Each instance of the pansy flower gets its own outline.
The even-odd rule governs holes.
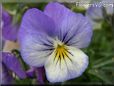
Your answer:
[[[12,18],[9,14],[9,13],[4,10],[3,9],[2,16],[2,21],[1,23],[2,27],[3,37],[4,43],[5,43],[3,47],[3,51],[1,52],[0,53],[1,57],[0,55],[0,80],[1,84],[12,84],[13,82],[13,76],[11,75],[16,74],[19,78],[23,79],[26,78],[26,74],[24,70],[22,69],[22,65],[21,65],[19,60],[18,60],[16,56],[15,56],[11,53],[11,49],[15,48],[17,45],[15,41],[17,40],[17,35],[16,37],[17,33],[16,35],[17,31],[17,28],[15,28],[15,24],[13,27],[12,22]],[[8,45],[9,46],[11,47],[9,49]],[[12,44],[14,45],[9,45],[11,44]]]
[[[13,19],[11,15],[6,11],[3,9],[2,12],[3,10],[2,15],[2,19],[1,23],[2,27],[2,35],[4,40],[16,41],[17,39],[18,25],[17,24],[13,24]]]
[[[36,78],[36,83],[40,84],[44,84],[46,80],[44,67],[31,67],[26,71],[27,77],[32,78]]]
[[[0,64],[2,64],[2,69],[0,69],[1,70],[0,74],[1,72],[1,78],[0,79],[2,80],[0,80],[2,84],[9,84],[13,83],[13,76],[12,76],[14,72],[20,79],[22,79],[26,78],[26,74],[21,65],[18,59],[12,54],[8,52],[3,52],[1,53],[2,55],[2,59],[0,56],[1,61],[0,59]]]
[[[75,13],[70,10],[61,4],[60,4],[56,2],[50,2],[46,7],[43,13],[42,11],[41,11],[35,8],[30,9],[24,14],[19,31],[19,38],[20,50],[22,57],[27,64],[34,67],[40,67],[44,66],[46,73],[47,79],[51,82],[53,83],[58,82],[63,82],[67,80],[75,78],[81,76],[88,66],[88,56],[81,51],[80,48],[84,48],[88,46],[91,40],[92,34],[92,28],[90,23],[86,17],[79,13]]]
[[[92,4],[88,9],[86,13],[86,15],[92,23],[94,27],[98,27],[97,28],[101,27],[101,24],[103,20],[107,20],[106,21],[111,24],[113,23],[112,20],[113,22],[114,10],[114,0],[100,0],[99,2],[95,1],[92,2],[93,6]]]

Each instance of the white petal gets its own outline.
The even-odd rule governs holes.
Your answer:
[[[64,59],[63,60],[63,56],[60,56],[60,57],[59,56],[57,53],[57,55],[55,54],[56,50],[52,53],[46,62],[45,67],[47,78],[50,82],[54,83],[57,82],[61,82],[71,79],[78,77],[84,72],[88,65],[88,56],[86,55],[80,50],[76,48],[70,47],[67,46],[67,55],[69,56],[64,55]],[[59,57],[59,59],[60,60],[58,60],[57,56],[58,58]],[[60,59],[61,58],[61,61]]]

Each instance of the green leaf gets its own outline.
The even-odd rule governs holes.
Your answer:
[[[88,71],[88,73],[93,75],[99,78],[105,83],[111,84],[111,81],[110,80],[103,71],[95,69],[92,69]]]
[[[114,65],[111,67],[102,67],[102,70],[114,71]]]
[[[21,85],[22,84],[27,85],[31,85],[32,83],[32,79],[26,79],[22,80],[18,79],[15,79],[15,84]]]
[[[111,59],[103,61],[100,63],[93,66],[92,68],[97,68],[102,67],[109,64],[114,63],[114,58],[111,58]]]

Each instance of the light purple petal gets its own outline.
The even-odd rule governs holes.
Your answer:
[[[19,26],[15,26],[9,25],[7,26],[6,26],[2,29],[2,33],[3,37],[5,40],[16,41],[17,39],[18,27]]]
[[[9,16],[9,13],[4,10],[3,9],[2,16],[2,22],[3,24],[2,29],[2,33],[3,39],[12,41],[16,41],[17,37],[18,27],[17,25],[13,25],[12,22],[12,18],[10,14]]]
[[[33,78],[35,74],[35,69],[34,68],[30,68],[30,69],[26,71],[27,76],[31,78]]]
[[[52,2],[48,4],[45,9],[44,13],[53,19],[55,23],[57,28],[55,28],[59,31],[57,31],[58,35],[58,38],[62,41],[66,43],[68,45],[74,46],[78,48],[82,48],[87,47],[90,42],[92,35],[92,28],[90,23],[87,18],[80,14],[76,13],[73,12],[68,9],[64,6],[58,3],[54,3]]]
[[[103,14],[103,9],[102,5],[100,6],[95,5],[100,3],[99,2],[93,1],[92,3],[93,5],[88,8],[86,12],[86,15],[91,23],[92,23],[92,27],[96,28],[100,28],[101,24],[102,21],[104,17]]]
[[[45,33],[52,36],[55,35],[55,30],[54,32],[55,26],[53,20],[46,15],[42,12],[39,10],[35,8],[31,8],[33,9],[29,9],[24,15],[22,20],[21,27],[25,33],[26,32],[31,31],[32,34],[32,31],[41,32]]]
[[[36,67],[40,67],[43,66],[46,60],[51,53],[53,49],[53,42],[51,38],[47,35],[39,32],[34,31],[26,30],[27,32],[25,33],[23,28],[20,28],[19,35],[19,41],[21,54],[24,61],[30,66]],[[25,35],[22,35],[23,34]]]
[[[92,7],[89,7],[86,13],[86,15],[90,17],[91,19],[96,20],[102,20],[103,18],[103,10],[102,9],[104,8],[100,7],[96,7],[90,6]]]
[[[7,26],[7,25],[11,24],[12,18],[7,11],[3,10],[2,9],[3,13],[2,11],[2,16],[3,26]]]
[[[105,8],[108,15],[114,15],[114,0],[102,0],[102,3],[107,5]]]
[[[19,40],[21,52],[22,57],[26,63],[30,65],[31,66],[40,67],[44,65],[45,61],[51,53],[51,51],[53,48],[53,41],[51,37],[48,37],[56,34],[53,34],[54,24],[54,22],[47,16],[43,14],[44,13],[34,8],[29,10],[25,13],[25,14],[22,20],[21,26],[19,32]]]
[[[38,67],[40,68],[36,68],[36,74],[38,82],[38,83],[43,84],[44,84],[45,78],[45,71],[44,67]]]
[[[12,54],[8,52],[2,52],[2,60],[6,67],[10,70],[17,74],[21,79],[26,78],[26,75],[23,69],[22,68],[20,63],[16,57]]]
[[[12,84],[13,80],[13,79],[8,71],[8,70],[5,66],[5,65],[1,63],[0,64],[2,64],[2,68],[0,68],[0,72],[1,76],[0,77],[0,81],[2,85],[11,84]]]

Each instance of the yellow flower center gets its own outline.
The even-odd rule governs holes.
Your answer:
[[[68,50],[67,46],[63,43],[59,41],[57,42],[56,43],[54,54],[55,54],[54,61],[56,61],[56,63],[60,62],[61,64],[61,61],[65,61],[66,57],[67,58],[71,61],[72,61],[70,57],[70,55],[72,55]]]

